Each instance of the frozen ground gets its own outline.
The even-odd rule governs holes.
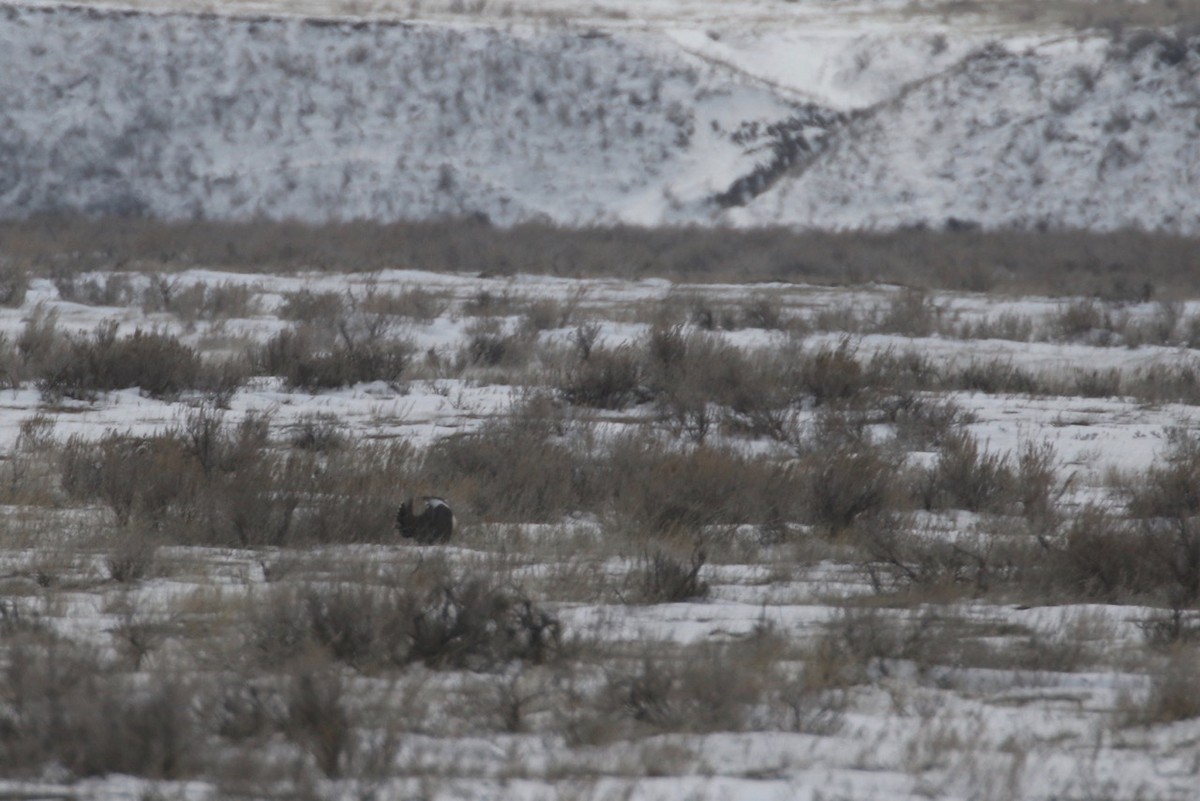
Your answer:
[[[866,660],[860,677],[826,708],[805,695],[790,718],[778,709],[758,709],[735,730],[699,728],[580,743],[558,728],[557,689],[536,688],[537,668],[514,666],[499,674],[413,669],[397,677],[347,673],[364,698],[419,692],[431,706],[422,719],[402,721],[400,745],[374,773],[312,780],[304,791],[328,798],[689,799],[1191,799],[1196,791],[1198,719],[1142,724],[1131,714],[1156,687],[1164,656],[1149,649],[1140,625],[1156,611],[1136,604],[1038,604],[962,593],[895,602],[875,597],[865,572],[834,543],[748,539],[703,569],[712,592],[701,602],[630,604],[599,587],[637,570],[639,553],[598,539],[588,518],[538,526],[500,527],[470,516],[462,536],[441,552],[449,564],[499,571],[553,608],[569,637],[611,653],[660,654],[676,647],[776,648],[782,665],[817,659],[810,647],[827,630],[909,631],[908,651]],[[429,319],[396,318],[391,331],[450,363],[468,340],[481,296],[505,301],[501,325],[516,331],[531,300],[571,304],[577,320],[599,325],[598,344],[616,347],[646,334],[646,309],[709,302],[738,307],[768,295],[779,302],[785,320],[819,326],[811,335],[747,328],[714,334],[747,351],[798,341],[808,350],[847,336],[816,324],[823,313],[888,306],[896,288],[707,285],[430,274],[401,270],[351,276],[237,274],[197,269],[169,276],[178,292],[195,285],[251,288],[253,314],[215,320],[185,320],[170,312],[145,313],[137,300],[152,278],[138,274],[77,275],[72,286],[117,281],[131,304],[104,306],[65,302],[55,282],[36,278],[21,308],[0,310],[0,331],[13,342],[31,321],[54,316],[61,330],[89,332],[106,319],[119,321],[122,333],[148,328],[171,333],[213,355],[262,343],[286,325],[275,312],[295,292],[345,294],[358,299],[422,289],[442,311]],[[270,596],[272,568],[328,579],[388,570],[409,571],[432,555],[412,545],[328,546],[300,552],[171,546],[158,552],[159,572],[127,584],[107,580],[102,553],[76,530],[42,529],[41,543],[17,542],[10,526],[0,554],[4,611],[36,612],[60,634],[119,653],[131,620],[165,620],[172,627],[139,668],[151,678],[212,631],[197,621],[222,621],[237,606]],[[992,451],[1010,455],[1026,442],[1052,443],[1062,477],[1073,476],[1067,503],[1110,494],[1109,469],[1144,470],[1161,456],[1169,428],[1196,429],[1197,407],[1120,398],[958,392],[948,397],[970,415],[969,430]],[[485,370],[310,394],[285,390],[276,378],[255,378],[229,399],[229,418],[266,411],[277,440],[307,416],[327,414],[352,442],[403,440],[422,447],[505,415],[519,389]],[[965,326],[1004,314],[1026,317],[1040,342],[851,333],[860,354],[916,351],[940,365],[996,360],[1042,375],[1062,375],[1079,365],[1128,372],[1156,363],[1183,367],[1195,362],[1194,351],[1178,346],[1104,347],[1058,341],[1050,333],[1069,300],[946,294],[929,297],[945,318]],[[94,402],[49,403],[28,383],[0,394],[0,449],[16,461],[21,424],[35,417],[54,439],[95,439],[115,430],[147,435],[181,423],[189,412],[188,397],[172,402],[145,398],[135,389],[105,394]],[[227,776],[174,782],[110,776],[63,784],[50,768],[41,781],[0,780],[4,797],[218,798],[236,787]],[[526,721],[511,732],[466,710],[501,708],[505,687],[527,701]],[[977,515],[934,516],[949,537],[970,536]],[[619,414],[595,413],[616,427],[655,419],[655,410],[636,406]],[[541,343],[569,342],[573,327],[542,329]],[[280,778],[237,795],[280,797]],[[104,509],[79,510],[91,527],[107,525]],[[34,568],[60,575],[46,587],[33,582]],[[588,683],[586,656],[580,668],[564,681]],[[1130,306],[1131,317],[1151,315],[1151,306]],[[987,660],[967,648],[995,649]],[[285,775],[304,774],[301,759]],[[14,501],[13,514],[34,514]]]

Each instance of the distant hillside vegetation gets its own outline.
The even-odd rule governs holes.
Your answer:
[[[809,229],[1137,229],[1189,235],[1200,231],[1200,40],[1180,30],[1121,27],[1068,35],[1023,33],[974,47],[983,29],[963,27],[962,40],[948,47],[945,33],[901,48],[913,29],[874,19],[870,37],[838,37],[788,84],[758,78],[736,61],[752,49],[744,29],[736,51],[719,33],[665,36],[630,24],[588,29],[557,20],[426,22],[139,12],[0,2],[0,219],[61,212],[174,220],[422,221],[470,218],[495,224],[782,226]],[[892,58],[898,75],[927,76],[886,91],[896,96],[864,106],[826,107],[802,100],[806,76],[839,64],[838,81],[852,81],[845,64],[859,61],[863,83],[878,92]],[[788,65],[778,35],[758,58],[764,75]]]

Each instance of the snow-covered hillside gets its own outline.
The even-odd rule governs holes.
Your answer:
[[[1109,229],[1127,226],[1195,233],[1200,225],[1200,38],[1187,43],[1173,37],[1146,32],[1120,45],[1097,39],[1056,42],[1016,51],[998,45],[975,53],[958,67],[921,84],[854,123],[820,162],[780,183],[776,191],[757,199],[742,219],[751,222],[798,222],[816,227],[890,227],[965,218],[988,227],[1062,226]]]
[[[184,4],[158,0],[133,8],[3,3],[0,29],[0,218],[63,209],[182,218],[421,219],[474,214],[503,225],[532,219],[564,223],[688,223],[848,228],[946,224],[950,218],[988,226],[1138,227],[1188,233],[1200,231],[1199,40],[1143,30],[1110,36],[964,22],[884,2],[852,5],[736,0],[701,4],[608,2],[572,12],[547,0],[492,6],[485,2],[220,4],[218,13],[189,14]]]
[[[819,148],[838,115],[732,79],[728,72],[685,57],[667,57],[635,36],[616,37],[571,29],[525,29],[205,16],[99,13],[67,8],[30,9],[10,6],[0,28],[0,149],[5,167],[0,183],[0,214],[12,217],[44,209],[79,208],[102,213],[146,213],[171,217],[419,218],[480,213],[501,224],[540,217],[573,224],[628,219],[650,223],[673,213],[683,215],[771,157],[776,139],[797,155]]]

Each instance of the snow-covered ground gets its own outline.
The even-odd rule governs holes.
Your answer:
[[[597,521],[585,517],[542,526],[499,527],[476,519],[436,559],[497,572],[534,593],[556,613],[581,666],[549,680],[528,664],[498,674],[412,668],[398,675],[348,671],[345,680],[366,698],[420,695],[427,717],[392,721],[403,734],[386,764],[313,781],[314,796],[398,798],[878,799],[1193,798],[1196,784],[1196,718],[1165,724],[1139,723],[1135,711],[1157,687],[1165,656],[1148,648],[1140,623],[1157,612],[1135,604],[1067,603],[1059,606],[937,590],[911,604],[874,594],[866,573],[836,545],[815,539],[776,543],[752,537],[702,570],[710,595],[701,601],[636,605],[602,588],[637,572],[641,554],[597,538]],[[300,290],[359,298],[420,289],[444,305],[434,318],[396,318],[391,331],[450,362],[467,341],[474,317],[471,304],[485,293],[519,310],[532,300],[577,304],[579,318],[599,325],[597,344],[616,347],[644,336],[649,326],[630,311],[696,298],[735,305],[771,294],[787,320],[816,320],[821,311],[888,304],[897,291],[891,287],[837,288],[796,285],[673,285],[664,281],[571,280],[523,275],[499,278],[395,270],[363,275],[273,275],[194,270],[171,275],[175,288],[248,286],[255,298],[246,316],[189,322],[167,312],[66,302],[53,281],[35,278],[21,308],[0,310],[0,331],[13,342],[30,321],[52,317],[63,331],[89,332],[105,320],[119,321],[122,334],[151,327],[204,349],[262,343],[287,324],[275,317],[281,303]],[[64,636],[123,654],[132,624],[159,620],[172,632],[153,642],[138,673],[153,681],[193,644],[220,634],[240,605],[270,599],[279,572],[326,581],[392,571],[415,574],[432,553],[408,544],[285,549],[159,548],[156,572],[128,583],[106,580],[104,552],[72,526],[32,544],[17,525],[0,545],[6,623],[33,613]],[[684,652],[738,667],[730,682],[816,660],[825,631],[841,632],[855,647],[884,649],[844,691],[791,696],[794,707],[759,708],[732,730],[718,724],[606,740],[559,728],[584,712],[556,706],[594,683],[592,657],[617,672],[622,653],[638,660],[732,643],[734,651]],[[1109,496],[1111,468],[1142,471],[1163,456],[1168,430],[1200,427],[1197,407],[1122,399],[959,392],[945,396],[968,414],[966,428],[991,451],[1010,455],[1027,442],[1051,443],[1061,477],[1071,476],[1067,500]],[[279,441],[302,419],[325,414],[351,442],[402,440],[421,448],[505,415],[521,390],[482,370],[449,377],[416,377],[396,385],[374,383],[314,394],[287,390],[273,377],[254,378],[230,397],[228,419],[264,411]],[[149,434],[182,424],[190,410],[187,396],[173,402],[146,398],[135,389],[107,393],[94,402],[49,403],[28,383],[0,394],[0,448],[14,464],[35,416],[43,438],[93,440],[113,431]],[[1042,375],[1061,374],[1080,364],[1128,372],[1155,363],[1186,366],[1195,354],[1183,346],[1103,347],[1056,341],[1020,342],[874,334],[852,335],[858,354],[917,352],[939,365],[994,359]],[[230,786],[250,795],[277,795],[307,770],[300,759],[273,782],[248,791],[232,777],[199,775],[184,783],[108,776],[63,784],[50,769],[40,782],[0,779],[0,795],[118,799],[147,795],[214,799]],[[929,300],[964,323],[1002,313],[1028,316],[1032,330],[1051,331],[1067,300],[938,293]],[[743,328],[713,334],[744,350],[781,348],[797,334]],[[965,513],[931,518],[949,536],[972,536],[982,517]],[[146,275],[79,275],[74,282],[120,280],[134,300],[151,281]],[[514,731],[492,721],[510,696],[525,705]],[[611,427],[654,419],[654,409],[633,408],[604,418]],[[797,340],[808,350],[841,340],[846,333],[818,330]],[[100,508],[49,511],[82,515],[90,527],[111,525]],[[852,649],[826,657],[844,670],[864,657]],[[569,327],[537,334],[544,345],[571,339]],[[522,324],[516,312],[501,319],[510,331]],[[48,572],[55,578],[41,586],[30,577]],[[280,748],[266,739],[244,749]],[[14,503],[17,517],[38,513]]]
[[[888,2],[850,3],[759,1],[572,4],[552,2],[243,2],[196,5],[156,0],[150,3],[6,3],[0,25],[0,216],[66,209],[185,218],[421,219],[480,214],[495,222],[778,225],[847,228],[963,223],[996,226],[1134,227],[1189,233],[1200,230],[1196,185],[1200,159],[1195,110],[1200,47],[1171,32],[1086,30],[1020,23],[1010,16]]]

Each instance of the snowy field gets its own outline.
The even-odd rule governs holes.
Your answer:
[[[88,0],[0,0],[0,664],[0,798],[165,799],[967,800],[993,801],[1194,800],[1200,779],[1200,293],[1193,276],[1200,217],[1200,46],[1196,0],[791,1],[787,0]],[[409,495],[443,496],[459,523],[448,544],[421,544],[397,535],[396,508]]]
[[[1197,305],[911,291],[889,285],[705,284],[415,272],[270,274],[193,269],[170,273],[111,271],[34,276],[0,316],[7,387],[0,398],[0,489],[7,512],[0,536],[0,796],[26,798],[853,799],[1192,799],[1197,781],[1195,520],[1197,394]],[[114,365],[66,378],[57,351],[106,365],[107,352],[137,333],[177,345],[166,361],[227,367],[161,390],[102,387]],[[406,490],[445,495],[461,524],[450,545],[425,547],[394,537],[390,516]],[[364,353],[403,353],[346,386],[321,353],[356,364]],[[171,371],[159,362],[144,381]]]

